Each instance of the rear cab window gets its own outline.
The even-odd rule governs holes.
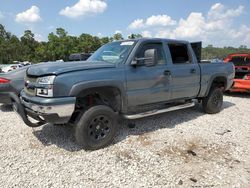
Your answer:
[[[173,64],[187,64],[192,63],[192,59],[188,48],[187,44],[181,43],[168,43],[168,45],[169,49]]]

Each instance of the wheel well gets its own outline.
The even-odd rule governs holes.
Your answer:
[[[86,89],[80,92],[77,96],[77,108],[83,109],[92,106],[99,104],[103,104],[111,107],[114,111],[119,112],[121,111],[122,107],[122,101],[121,92],[118,88],[109,86],[110,87],[104,86],[106,87],[98,87],[94,88]]]
[[[220,88],[224,90],[223,91],[226,89],[227,85],[226,86],[227,82],[227,79],[225,77],[221,76],[220,77],[216,77],[213,81],[210,88],[212,87],[216,87],[215,86]]]

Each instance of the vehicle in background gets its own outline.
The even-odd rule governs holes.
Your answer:
[[[56,60],[56,62],[64,62],[64,60],[63,59],[60,59]]]
[[[71,54],[69,57],[69,61],[85,61],[93,54],[89,53],[74,53],[76,54]]]
[[[0,103],[5,104],[11,104],[12,102],[11,97],[15,96],[19,96],[19,95],[21,91],[24,87],[24,77],[26,73],[26,71],[29,66],[27,66],[22,68],[6,73],[1,73],[0,76]]]
[[[26,66],[32,65],[32,63],[28,61],[24,61],[26,62],[19,62],[19,65],[23,67]]]
[[[14,64],[10,64],[2,65],[1,64],[0,73],[6,73],[11,71],[16,70],[22,67],[31,65],[31,63],[27,61],[26,62],[22,62],[14,61]]]
[[[204,59],[206,60],[201,60],[200,63],[223,63],[223,60],[219,59]]]
[[[211,114],[218,113],[221,109],[223,102],[223,92],[232,86],[235,71],[232,63],[201,63],[201,42],[195,43],[175,40],[142,38],[133,40],[117,41],[107,44],[98,49],[87,61],[77,62],[40,64],[31,66],[26,73],[24,90],[20,93],[20,98],[14,98],[14,109],[19,113],[23,120],[28,126],[33,127],[41,126],[46,123],[59,124],[72,124],[75,128],[75,135],[76,141],[86,149],[93,150],[104,147],[111,143],[114,138],[118,127],[117,120],[120,116],[127,119],[135,119],[181,109],[192,107],[195,105],[194,99],[202,102],[204,112]],[[32,123],[28,117],[38,120],[36,123]]]
[[[2,72],[6,73],[20,68],[21,67],[23,67],[21,65],[17,64],[8,64],[2,67]]]
[[[224,62],[231,62],[234,64],[235,68],[235,74],[234,83],[231,89],[229,90],[232,92],[246,92],[250,93],[250,54],[247,54],[244,53],[240,54],[232,54],[228,55],[228,57],[224,59]]]

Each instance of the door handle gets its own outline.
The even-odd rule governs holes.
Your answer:
[[[191,74],[195,74],[196,73],[196,69],[191,69],[190,72]]]
[[[171,76],[171,72],[169,70],[165,70],[164,73],[165,76]]]

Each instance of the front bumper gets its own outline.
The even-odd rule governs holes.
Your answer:
[[[27,95],[24,91],[21,92],[20,103],[22,104],[27,115],[37,120],[42,120],[46,123],[60,124],[67,123],[68,123],[75,109],[75,105],[76,99],[75,97],[53,98],[47,98],[32,96]]]
[[[1,94],[0,92],[0,103],[5,104],[11,104],[12,103],[9,93],[5,92],[7,93],[2,92]]]
[[[234,83],[230,90],[232,92],[250,92],[250,80],[236,79],[234,79]]]
[[[14,92],[13,91],[12,88],[11,88],[9,83],[5,84],[0,84],[0,103],[5,104],[9,104],[13,103],[11,102],[10,93]]]

